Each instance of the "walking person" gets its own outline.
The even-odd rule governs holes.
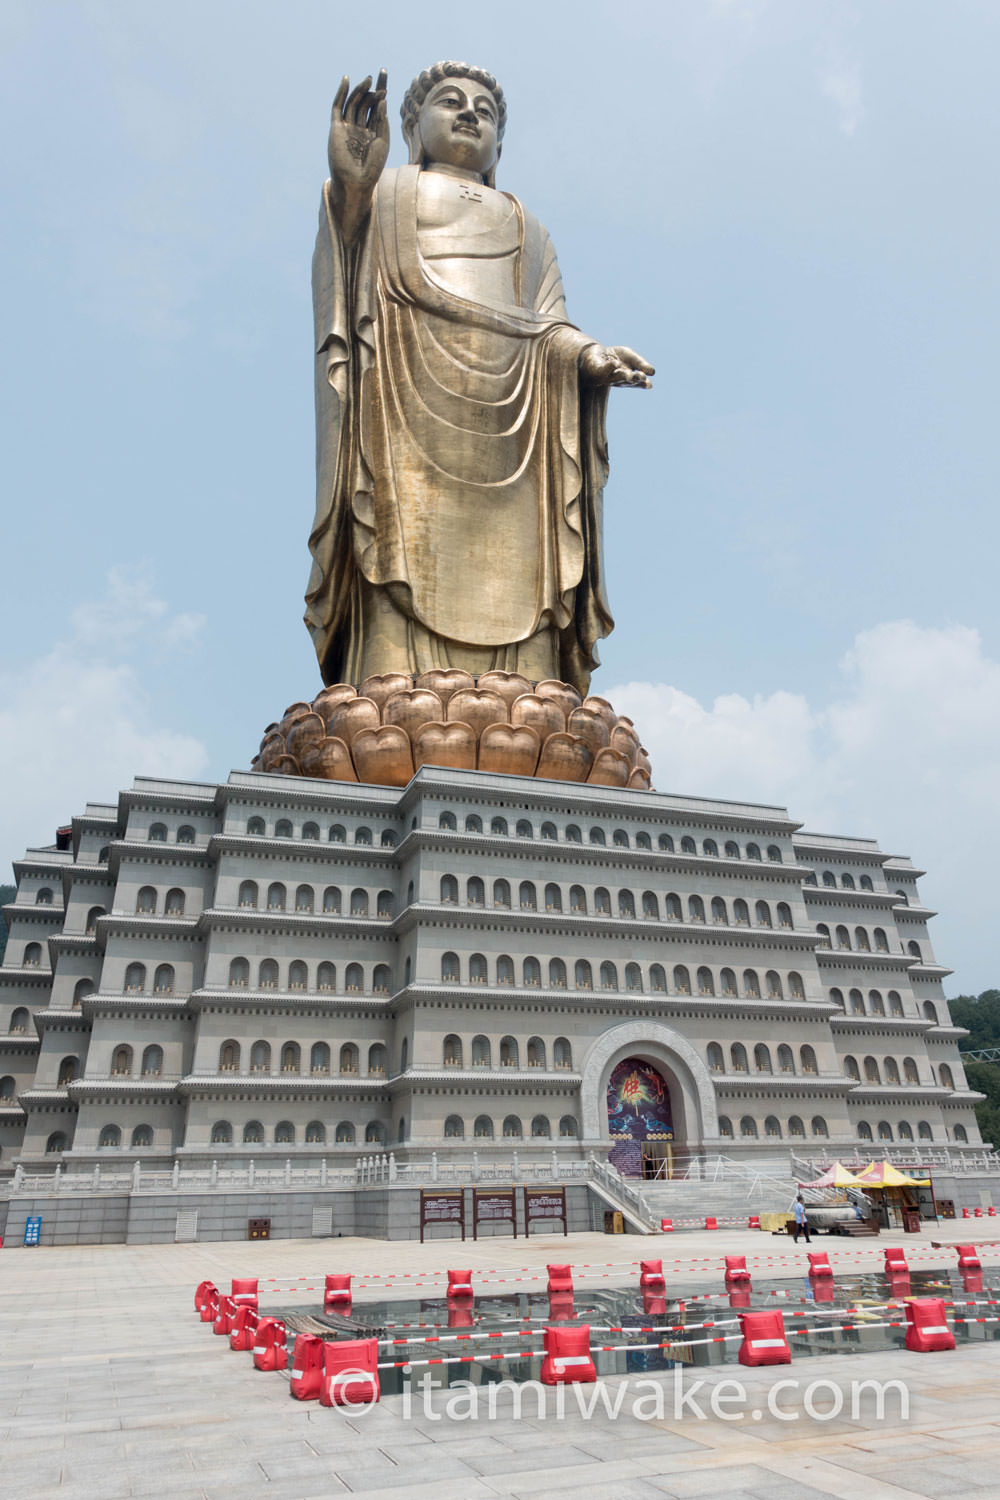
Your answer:
[[[794,1220],[793,1240],[797,1245],[800,1232],[804,1232],[806,1245],[810,1244],[810,1228],[807,1217],[805,1205],[800,1193],[793,1204]]]

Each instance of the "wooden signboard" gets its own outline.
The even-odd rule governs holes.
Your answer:
[[[462,1241],[465,1237],[465,1213],[464,1190],[431,1190],[421,1189],[420,1208],[420,1240],[423,1244],[425,1227],[434,1224],[456,1224],[460,1227]]]
[[[533,1224],[549,1225],[561,1221],[564,1235],[568,1234],[565,1186],[545,1188],[531,1187],[524,1186],[523,1191],[524,1198],[525,1232],[529,1236]]]
[[[478,1238],[478,1228],[481,1223],[509,1223],[513,1231],[513,1238],[517,1237],[515,1210],[515,1188],[505,1189],[473,1189],[473,1234],[474,1240]]]

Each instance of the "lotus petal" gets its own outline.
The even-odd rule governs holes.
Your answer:
[[[395,694],[410,689],[413,685],[413,679],[408,675],[397,671],[383,674],[370,676],[362,682],[358,696],[367,697],[378,705],[380,712],[388,699]]]
[[[626,757],[629,763],[630,767],[634,765],[639,745],[638,737],[632,728],[620,720],[611,732],[610,741],[610,747]]]
[[[358,732],[352,746],[352,754],[359,781],[389,786],[405,786],[414,774],[410,740],[406,730],[397,725],[389,725],[374,729],[364,729]]]
[[[567,728],[570,733],[584,740],[594,752],[610,744],[609,729],[603,717],[582,706],[572,711],[568,717]]]
[[[323,717],[327,724],[334,709],[342,703],[357,696],[357,690],[351,684],[340,684],[329,685],[319,693],[313,701],[313,709]]]
[[[300,760],[303,752],[308,745],[320,743],[326,736],[326,725],[322,717],[317,713],[309,713],[296,720],[289,730],[285,740],[288,752]]]
[[[586,782],[594,757],[591,748],[584,740],[562,731],[549,734],[543,745],[536,773],[536,777],[577,782]]]
[[[446,707],[450,698],[454,692],[475,687],[475,678],[463,669],[452,669],[433,669],[423,673],[417,677],[415,687],[436,692]]]
[[[479,689],[498,693],[510,707],[517,698],[532,691],[532,683],[520,673],[511,673],[500,670],[493,670],[479,676],[476,685]]]
[[[317,744],[311,744],[304,750],[301,759],[303,774],[316,779],[356,782],[358,778],[347,746],[343,740],[329,737]]]
[[[365,697],[355,697],[337,706],[330,715],[327,726],[328,736],[343,739],[348,746],[352,747],[355,736],[363,730],[377,728],[380,724],[380,712],[377,704]]]
[[[414,763],[418,769],[425,764],[457,769],[476,769],[476,734],[469,724],[462,722],[436,723],[432,722],[419,727],[414,738],[413,751]]]
[[[301,771],[298,761],[292,756],[285,754],[278,757],[268,769],[271,774],[300,775]]]
[[[645,771],[651,778],[651,762],[648,753],[644,747],[640,746],[637,752],[636,759],[636,768]]]
[[[387,700],[382,709],[383,724],[399,724],[412,739],[416,731],[423,723],[441,721],[444,717],[444,707],[438,694],[425,689],[411,689],[394,695]]]
[[[606,748],[597,753],[588,780],[592,784],[619,787],[626,787],[632,768],[626,757],[614,749]]]
[[[567,717],[574,708],[581,706],[582,701],[581,694],[570,684],[553,679],[547,679],[537,683],[534,690],[535,694],[541,697],[551,699],[559,704]]]
[[[265,737],[260,748],[260,757],[264,771],[270,771],[277,758],[285,754],[286,747],[284,737],[276,732]]]
[[[508,705],[498,693],[472,688],[458,691],[452,695],[448,702],[446,716],[449,722],[464,722],[470,725],[478,737],[489,724],[508,722],[509,714]]]
[[[481,771],[530,777],[534,775],[541,748],[541,740],[536,730],[525,725],[491,724],[483,730],[480,738],[478,764]]]
[[[536,694],[525,694],[516,700],[510,710],[510,720],[514,725],[523,724],[536,729],[543,743],[550,734],[566,731],[566,718],[562,707],[555,699],[542,697]]]
[[[630,774],[627,785],[631,789],[646,790],[650,790],[651,786],[651,779],[649,774],[646,770],[636,767]]]
[[[619,721],[619,716],[609,702],[601,697],[589,696],[584,701],[583,706],[590,711],[602,717],[608,725],[609,733]]]
[[[279,733],[286,735],[293,724],[299,719],[312,712],[311,704],[299,703],[290,706],[277,727]]]

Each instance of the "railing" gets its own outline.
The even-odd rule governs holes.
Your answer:
[[[887,1160],[896,1166],[922,1166],[953,1175],[987,1174],[1000,1175],[1000,1152],[986,1148],[958,1151],[945,1146],[928,1146],[924,1143],[917,1142],[905,1147],[884,1142],[874,1142],[863,1154],[855,1147],[852,1153],[838,1156],[841,1163],[852,1170],[860,1170],[874,1160]],[[818,1177],[826,1168],[813,1159],[807,1160],[792,1155],[792,1169],[801,1176]],[[825,1154],[823,1160],[828,1167],[833,1158]]]
[[[599,1160],[592,1155],[586,1165],[588,1177],[602,1188],[625,1208],[649,1230],[658,1227],[658,1217],[644,1200],[639,1189],[631,1185],[631,1181],[626,1179],[608,1162]]]

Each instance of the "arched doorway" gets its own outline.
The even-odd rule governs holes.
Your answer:
[[[609,1132],[612,1143],[609,1160],[623,1175],[647,1177],[670,1176],[672,1161],[672,1146],[675,1136],[668,1082],[659,1069],[646,1059],[630,1056],[618,1062],[611,1072],[607,1087],[607,1108]]]

